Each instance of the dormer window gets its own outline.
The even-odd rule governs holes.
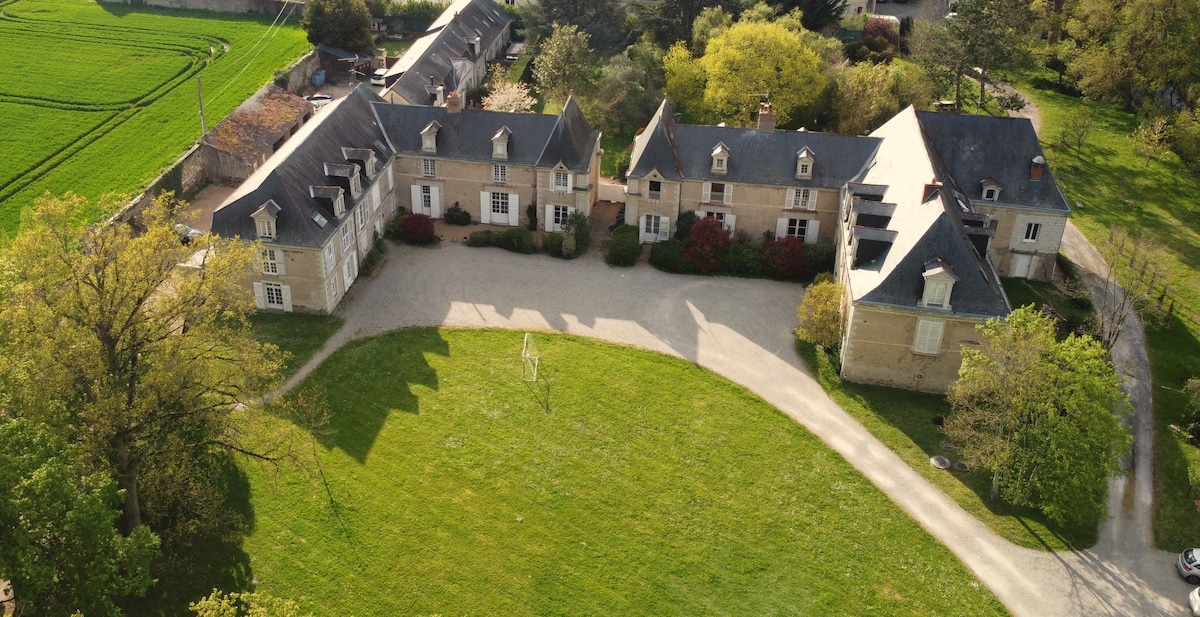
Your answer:
[[[250,215],[255,223],[257,237],[261,240],[274,240],[277,236],[277,217],[281,209],[274,200],[270,200]]]
[[[340,219],[344,215],[346,210],[345,207],[344,192],[339,191],[337,195],[333,200],[334,215]]]
[[[257,234],[260,239],[274,239],[276,235],[276,226],[274,220],[256,219],[256,228]]]
[[[365,167],[365,172],[368,177],[374,177],[376,174],[375,156],[370,156],[364,161]]]
[[[989,201],[997,201],[1000,193],[1000,187],[994,179],[990,178],[986,178],[981,182],[982,188],[982,199]]]
[[[729,150],[723,143],[719,143],[712,151],[712,163],[711,172],[715,174],[723,175],[727,173],[728,167]]]
[[[957,278],[946,263],[940,259],[936,259],[927,262],[923,273],[924,281],[924,289],[920,303],[920,306],[931,308],[951,309],[950,299],[954,283],[957,282]]]
[[[436,137],[441,126],[436,120],[431,122],[421,131],[422,145],[422,152],[431,153],[437,153]]]
[[[494,159],[507,160],[508,156],[508,143],[511,132],[506,126],[500,129],[492,138],[493,147],[492,156]]]
[[[350,189],[352,198],[357,198],[362,191],[361,185],[361,181],[357,165],[354,165],[354,171],[350,177]]]
[[[796,170],[795,175],[796,179],[808,180],[812,179],[814,160],[813,153],[806,147],[797,153]]]

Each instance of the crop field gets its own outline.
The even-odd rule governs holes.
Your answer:
[[[107,207],[113,207],[136,193],[197,141],[200,135],[197,78],[203,81],[206,120],[210,128],[309,48],[296,16],[250,16],[101,4],[91,0],[0,0],[0,237],[16,232],[22,210],[44,193],[75,192],[95,202],[108,195]]]

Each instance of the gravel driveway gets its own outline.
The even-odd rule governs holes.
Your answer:
[[[915,472],[826,396],[794,351],[792,333],[802,292],[800,286],[767,281],[668,275],[643,264],[631,269],[608,268],[594,251],[580,260],[568,261],[446,244],[436,249],[391,245],[386,263],[373,278],[358,281],[340,310],[346,324],[290,382],[289,388],[346,341],[406,326],[472,326],[567,332],[650,349],[690,360],[750,389],[814,433],[844,457],[951,550],[978,576],[1015,615],[1033,617],[1089,615],[1184,615],[1188,586],[1173,572],[1174,555],[1129,543],[1102,542],[1093,550],[1051,554],[1017,547],[999,538]],[[1121,517],[1106,525],[1104,537],[1112,536],[1112,525],[1124,522]]]

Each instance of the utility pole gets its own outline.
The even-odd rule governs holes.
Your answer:
[[[199,103],[199,111],[202,130],[202,136],[207,132],[204,109],[204,103],[201,78],[198,74],[197,79]]]

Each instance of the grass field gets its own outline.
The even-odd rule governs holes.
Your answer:
[[[211,127],[310,47],[294,16],[273,26],[271,17],[176,11],[139,6],[105,5],[87,0],[0,0],[0,130],[0,222],[0,235],[16,231],[21,210],[43,193],[76,192],[94,201],[109,193],[128,197],[140,190],[196,141],[200,133],[196,78],[204,82],[206,119]]]
[[[318,434],[320,465],[331,492],[317,478],[292,472],[266,477],[250,469],[254,530],[243,546],[249,560],[241,574],[278,596],[289,597],[317,615],[627,615],[774,614],[864,615],[1005,614],[1004,608],[954,557],[841,458],[811,434],[747,391],[691,364],[656,354],[564,335],[539,335],[543,375],[553,374],[550,389],[520,381],[520,332],[413,329],[353,343],[332,356],[305,383],[325,388],[333,432]]]
[[[340,317],[333,315],[313,315],[297,313],[273,313],[259,312],[250,316],[250,321],[254,334],[260,340],[274,344],[280,348],[287,356],[284,362],[282,376],[286,379],[311,358],[342,325],[344,320]]]
[[[1135,233],[1151,233],[1165,250],[1170,279],[1167,296],[1175,302],[1175,316],[1169,327],[1151,321],[1146,328],[1154,386],[1156,514],[1154,524],[1155,543],[1161,548],[1176,551],[1195,545],[1200,523],[1192,486],[1200,486],[1200,451],[1170,430],[1170,425],[1179,423],[1184,415],[1187,399],[1179,390],[1188,378],[1200,375],[1200,240],[1200,209],[1195,196],[1200,193],[1200,185],[1173,154],[1148,163],[1133,152],[1129,135],[1138,127],[1135,116],[1105,105],[1085,101],[1054,90],[1052,73],[1042,72],[1011,80],[1016,87],[1036,102],[1043,114],[1042,141],[1047,146],[1047,158],[1066,196],[1075,209],[1072,219],[1094,244],[1106,238],[1109,225],[1119,225]],[[1060,129],[1069,117],[1086,114],[1094,119],[1094,126],[1082,148],[1053,146]]]

